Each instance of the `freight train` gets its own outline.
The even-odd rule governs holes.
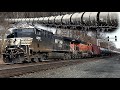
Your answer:
[[[14,23],[17,22],[35,22],[49,26],[52,26],[66,28],[73,28],[73,27],[78,29],[81,30],[81,29],[86,30],[86,29],[91,30],[96,30],[96,28],[99,28],[101,31],[101,29],[105,29],[105,31],[108,30],[106,31],[111,30],[115,30],[119,25],[119,16],[118,12],[76,12],[78,13],[69,14],[54,16],[47,17],[33,18],[17,18],[7,19],[5,20],[13,23],[14,21]]]
[[[75,59],[91,57],[99,56],[104,55],[112,55],[113,52],[110,51],[106,49],[102,49],[96,45],[91,44],[83,41],[72,38],[60,36],[53,34],[54,33],[40,28],[35,28],[35,27],[33,28],[17,28],[12,30],[12,34],[11,32],[7,37],[7,41],[8,43],[3,52],[3,61],[6,63],[15,63],[32,62],[38,62],[50,60],[57,59],[61,59],[66,60]],[[115,51],[114,53],[116,53]]]

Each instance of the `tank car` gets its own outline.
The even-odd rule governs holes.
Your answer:
[[[100,12],[99,17],[99,21],[100,25],[105,26],[118,26],[118,19],[119,21],[118,13],[116,12]]]
[[[39,18],[35,18],[34,17],[33,22],[38,22]],[[26,20],[25,19],[25,21],[26,21]]]
[[[85,13],[83,12],[81,13],[74,13],[71,17],[71,24],[76,25],[82,25],[82,15]]]
[[[114,12],[109,12],[109,21],[111,26],[118,26],[119,18],[118,14]]]
[[[33,18],[29,18],[29,22],[32,22]]]
[[[60,25],[62,25],[62,19],[63,15],[60,16],[59,14],[58,16],[56,16],[55,20],[55,24]]]
[[[45,17],[43,20],[44,25],[45,24],[48,24],[48,21],[49,17]]]
[[[98,16],[99,12],[94,12],[90,13],[89,19],[90,17],[89,21],[90,19],[90,25],[93,26],[97,26],[98,24]]]
[[[38,17],[38,22],[40,23],[44,23],[43,22],[44,17],[40,17],[39,19]]]
[[[90,17],[89,19],[91,12],[85,12],[82,18],[83,25],[88,26],[90,25]]]
[[[102,26],[107,26],[108,25],[107,22],[108,24],[109,12],[101,12],[99,15],[99,24]]]
[[[54,20],[56,16],[53,16],[49,17],[49,24],[54,24]]]
[[[101,57],[102,56],[110,56],[111,52],[109,49],[104,48],[100,48]]]
[[[26,18],[26,22],[30,22],[30,18]]]
[[[62,20],[62,24],[66,25],[70,25],[71,23],[70,24],[70,19],[72,15],[73,14],[67,14],[63,16]]]

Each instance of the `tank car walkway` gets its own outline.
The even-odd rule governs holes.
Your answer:
[[[68,66],[55,69],[43,71],[27,74],[17,77],[18,78],[120,78],[120,56],[116,56],[118,57],[114,57],[107,59],[109,58],[102,59],[95,61],[82,63],[75,65]]]

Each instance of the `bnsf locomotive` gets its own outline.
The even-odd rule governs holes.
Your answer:
[[[53,34],[53,32],[52,32],[38,28],[17,28],[12,30],[12,33],[7,36],[7,41],[8,43],[6,47],[3,52],[3,61],[6,63],[15,63],[32,62],[37,62],[44,61],[50,59],[48,60],[57,59],[61,59],[66,60],[82,58],[89,57],[98,56],[102,55],[100,54],[105,52],[104,51],[103,49],[101,53],[101,50],[99,46],[93,45],[89,43],[84,42],[80,40],[78,40],[71,38],[60,36]],[[107,55],[111,53],[108,53],[104,55]]]

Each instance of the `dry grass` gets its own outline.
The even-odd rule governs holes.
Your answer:
[[[0,64],[4,64],[3,59],[2,61],[2,56],[0,54]]]

